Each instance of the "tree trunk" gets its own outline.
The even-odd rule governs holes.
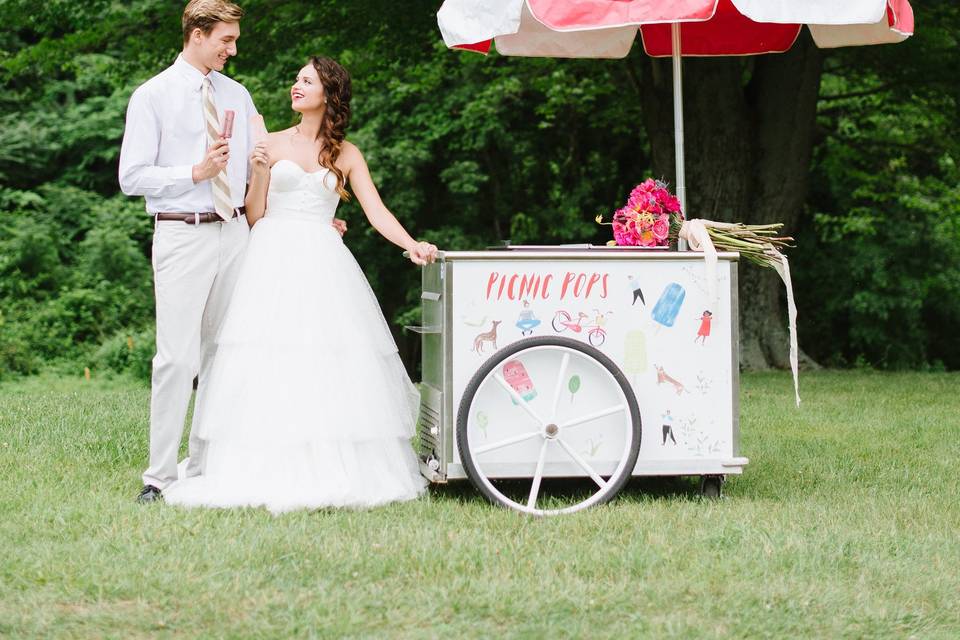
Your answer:
[[[804,29],[795,46],[785,54],[750,57],[686,58],[683,62],[687,217],[758,224],[783,221],[785,233],[791,234],[804,210],[823,57]],[[780,279],[772,270],[760,269],[741,260],[739,282],[741,367],[754,369],[789,366],[787,324]],[[639,63],[642,69],[641,98],[654,171],[675,185],[674,135],[671,61],[667,59],[646,59]]]

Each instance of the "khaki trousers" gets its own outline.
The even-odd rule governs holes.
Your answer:
[[[216,338],[227,310],[248,239],[248,226],[244,216],[225,222],[214,222],[195,225],[177,221],[156,221],[153,242],[153,263],[156,301],[156,333],[157,351],[153,360],[151,401],[149,466],[143,475],[143,483],[163,489],[177,478],[177,460],[195,376],[199,378],[189,441],[190,460],[186,472],[188,476],[199,474],[203,463],[203,443],[195,435],[204,408],[204,395],[216,350]]]

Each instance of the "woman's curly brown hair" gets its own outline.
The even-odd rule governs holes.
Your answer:
[[[344,173],[336,166],[336,161],[340,155],[351,113],[350,102],[352,96],[351,79],[345,68],[330,58],[313,56],[309,61],[317,72],[324,91],[326,102],[325,113],[317,137],[322,144],[318,159],[320,165],[329,169],[337,177],[336,191],[344,201],[349,199],[349,194],[346,190]]]

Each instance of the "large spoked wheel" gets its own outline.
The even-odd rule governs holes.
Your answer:
[[[616,364],[597,349],[573,339],[558,337],[537,337],[520,340],[494,354],[477,370],[463,393],[457,420],[457,445],[462,463],[471,482],[492,502],[529,514],[542,516],[572,513],[612,499],[628,480],[637,461],[641,438],[641,420],[634,392]],[[588,489],[573,491],[558,478],[589,478]]]

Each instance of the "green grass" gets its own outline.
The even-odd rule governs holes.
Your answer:
[[[330,511],[272,516],[261,510],[180,510],[166,505],[138,506],[134,501],[146,455],[149,389],[126,382],[39,378],[0,385],[0,637],[470,637],[711,638],[715,637],[960,638],[960,484],[956,468],[960,455],[960,376],[953,374],[885,374],[865,372],[820,372],[802,376],[804,407],[794,410],[789,378],[782,374],[746,374],[742,381],[742,454],[752,459],[744,475],[727,482],[723,501],[697,499],[694,479],[635,480],[612,504],[569,517],[537,520],[490,506],[469,485],[437,489],[420,501],[363,512]]]

